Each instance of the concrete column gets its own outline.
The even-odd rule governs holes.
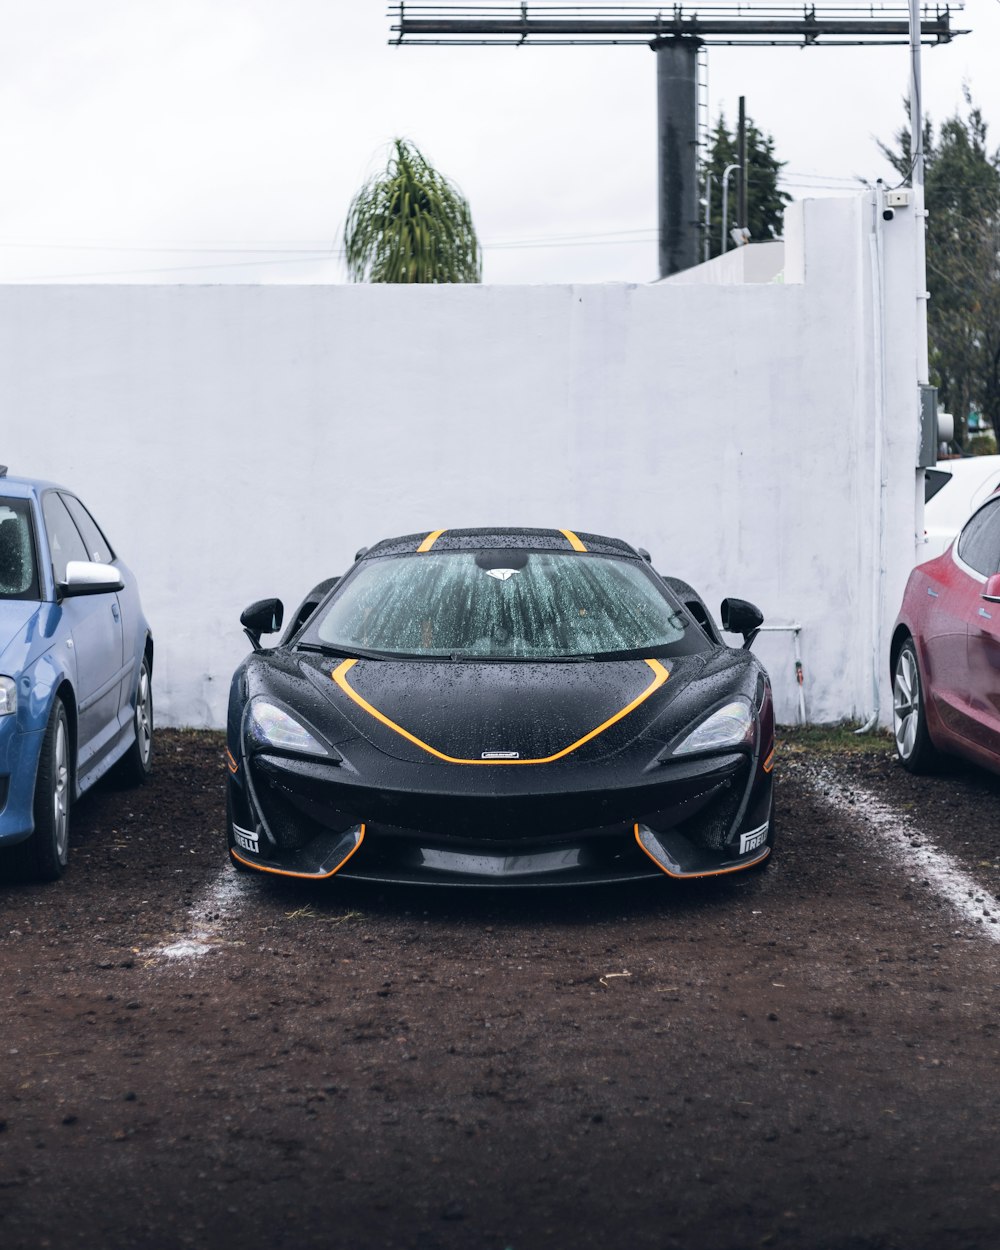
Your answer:
[[[697,51],[701,41],[693,37],[676,37],[651,44],[657,58],[659,222],[659,276],[664,277],[698,264],[701,238],[698,207],[697,146]]]

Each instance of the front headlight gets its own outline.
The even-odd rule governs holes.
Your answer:
[[[252,700],[247,709],[244,725],[245,735],[259,745],[274,747],[283,750],[331,758],[335,754],[323,745],[308,729],[286,711],[265,699]]]
[[[741,701],[734,701],[718,709],[686,736],[673,750],[673,756],[738,746],[752,740],[754,721],[749,705]]]
[[[7,676],[0,676],[0,716],[7,716],[15,713],[17,708],[17,690],[15,681]]]

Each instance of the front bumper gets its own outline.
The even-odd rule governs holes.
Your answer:
[[[427,788],[456,775],[439,767],[413,776],[411,785],[392,789],[367,785],[335,764],[264,752],[240,760],[230,757],[230,854],[242,865],[268,873],[318,879],[338,875],[352,879],[413,884],[501,886],[578,885],[663,877],[703,877],[754,867],[770,853],[772,810],[771,762],[744,751],[668,763],[622,786],[593,788],[578,768],[516,783],[498,774],[473,794]]]
[[[17,726],[17,716],[0,717],[0,847],[13,845],[26,839],[34,829],[33,802],[39,755],[44,735],[43,731],[21,732]]]

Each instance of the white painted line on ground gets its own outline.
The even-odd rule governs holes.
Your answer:
[[[818,795],[835,806],[841,815],[847,812],[861,817],[869,829],[878,848],[906,871],[912,883],[924,882],[965,920],[977,925],[977,932],[994,942],[1000,943],[1000,911],[990,891],[966,871],[956,859],[936,847],[913,823],[910,817],[895,810],[869,791],[853,782],[847,787],[825,768],[820,768],[811,774],[810,781]]]
[[[228,920],[241,901],[241,884],[238,875],[226,864],[193,906],[189,914],[187,933],[175,941],[158,947],[149,952],[151,956],[177,960],[198,958],[217,948],[221,939],[219,931]]]

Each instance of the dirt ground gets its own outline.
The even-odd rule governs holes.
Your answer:
[[[318,887],[235,874],[224,861],[222,737],[166,730],[157,734],[154,778],[138,792],[104,786],[75,809],[70,872],[55,887],[0,882],[0,1241],[5,1250],[50,1247],[527,1250],[545,1248],[685,1250],[996,1250],[1000,1243],[996,898],[1000,895],[1000,779],[959,765],[934,778],[910,779],[885,744],[785,735],[778,772],[780,842],[767,872],[712,881],[524,894],[377,889],[335,880]],[[946,851],[972,881],[964,913],[905,857],[905,847]],[[902,858],[869,816],[873,793],[908,830]]]

